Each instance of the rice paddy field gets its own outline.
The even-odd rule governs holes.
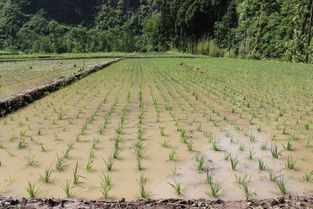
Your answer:
[[[63,77],[70,74],[89,67],[99,64],[100,61],[104,61],[104,59],[73,59],[71,60],[38,60],[20,61],[0,62],[0,98],[5,97],[19,93],[27,89],[33,88],[38,86],[49,82],[57,78]]]
[[[313,195],[313,66],[309,65],[273,62],[227,59],[199,58],[190,59],[168,58],[143,58],[122,60],[73,84],[47,96],[12,114],[0,119],[0,194],[4,196],[25,197],[72,197],[90,200],[103,199],[172,198],[178,197],[188,199],[197,198],[233,200],[274,198],[285,194],[300,195]],[[74,62],[79,69],[82,61],[71,60],[60,65],[60,61],[44,61],[35,65],[31,62],[1,63],[1,73],[15,74],[13,70],[27,68],[30,64],[35,69],[56,69],[42,76],[46,78],[74,70]],[[1,89],[1,96],[14,92],[20,86],[37,85],[43,71],[39,70],[35,77],[31,72],[20,81],[8,79]],[[89,60],[84,63],[92,64],[102,60]],[[2,66],[11,66],[4,71]]]

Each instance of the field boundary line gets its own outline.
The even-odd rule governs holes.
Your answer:
[[[54,80],[49,83],[24,91],[20,93],[3,98],[0,99],[0,118],[3,117],[24,107],[31,103],[44,97],[50,93],[54,92],[79,80],[87,76],[92,73],[96,72],[103,69],[108,66],[123,59],[115,59],[113,60],[104,62],[81,71],[76,72],[64,77],[60,78]]]

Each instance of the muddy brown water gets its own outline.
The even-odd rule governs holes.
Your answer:
[[[112,199],[119,199],[123,197],[129,200],[140,198],[138,181],[142,173],[147,179],[146,187],[152,198],[183,198],[187,199],[200,198],[215,199],[208,194],[210,190],[206,180],[206,173],[197,171],[196,154],[202,154],[205,158],[205,166],[215,172],[214,181],[221,182],[222,188],[218,198],[226,200],[238,200],[245,199],[245,194],[236,181],[235,175],[251,177],[250,190],[254,198],[259,199],[277,197],[281,195],[277,185],[269,180],[267,169],[259,172],[257,159],[263,159],[268,170],[279,171],[284,177],[288,193],[295,195],[312,195],[313,182],[303,182],[303,174],[313,169],[311,161],[312,153],[295,142],[293,151],[285,151],[277,160],[271,156],[271,137],[273,130],[271,122],[256,118],[255,123],[262,124],[262,132],[257,132],[255,124],[247,125],[247,115],[230,114],[227,122],[221,118],[216,119],[217,127],[204,116],[210,115],[212,109],[222,112],[227,107],[221,106],[222,102],[210,99],[210,93],[190,83],[190,89],[203,94],[197,101],[190,92],[186,92],[181,84],[167,79],[168,73],[174,77],[179,75],[166,71],[139,59],[122,61],[83,79],[30,105],[23,109],[0,120],[0,140],[1,144],[0,155],[0,194],[6,196],[27,197],[26,187],[29,181],[38,188],[37,197],[62,198],[66,197],[62,187],[73,180],[73,171],[77,161],[80,175],[80,184],[71,186],[72,196],[76,198],[89,199],[103,199],[100,189],[101,175],[110,175],[112,179],[112,189],[108,197]],[[144,115],[142,120],[144,155],[142,162],[143,168],[140,172],[136,166],[136,157],[133,146],[137,138],[139,111],[139,94],[141,88],[144,107]],[[118,158],[114,162],[112,171],[107,171],[104,161],[111,155],[117,130],[121,123],[120,119],[125,108],[127,108],[126,118],[120,137],[122,150]],[[68,158],[64,159],[64,171],[57,171],[55,167],[57,156],[62,157],[69,143],[74,143]],[[182,144],[178,126],[186,131],[189,140],[193,141],[192,151],[188,151],[186,144]],[[231,170],[230,161],[224,159],[226,153],[238,158],[239,163],[236,171]],[[285,169],[286,160],[290,153],[297,161],[296,170]],[[43,183],[40,177],[48,167],[52,167],[51,183]],[[185,189],[182,195],[178,196],[169,184],[174,182],[181,183]],[[222,151],[214,151],[204,133],[210,133]],[[89,173],[86,167],[91,150],[95,154],[92,169]],[[102,134],[98,131],[103,124],[106,117],[110,121]],[[174,149],[178,155],[175,160],[169,160],[169,154]],[[253,161],[248,159],[249,150],[255,152]],[[27,165],[27,159],[34,159],[34,166]],[[107,116],[115,102],[116,106],[109,118]],[[169,140],[169,147],[162,146],[164,140]],[[99,139],[99,144],[92,149],[94,140]],[[260,146],[266,142],[266,150],[260,150]],[[254,143],[248,139],[251,134],[255,137]],[[164,127],[164,137],[160,132],[160,127]],[[82,135],[81,132],[86,123],[86,129]],[[244,146],[244,151],[239,150],[240,145]],[[198,124],[201,124],[201,130],[197,130]],[[240,130],[236,129],[236,124],[241,126]],[[157,100],[156,106],[152,98]],[[176,117],[177,125],[172,117]],[[19,143],[23,143],[22,147],[18,147]],[[159,121],[157,114],[159,108]]]

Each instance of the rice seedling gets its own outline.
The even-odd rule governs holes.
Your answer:
[[[108,156],[107,160],[105,160],[103,159],[104,162],[108,171],[111,171],[113,166],[114,160],[113,156],[111,155],[109,156]]]
[[[224,160],[227,161],[230,159],[231,154],[226,152],[225,154],[224,152]]]
[[[40,179],[45,183],[49,183],[51,178],[52,171],[51,166],[49,168],[45,169],[44,174],[42,175],[40,175]]]
[[[258,159],[258,165],[259,171],[262,171],[266,169],[265,163],[262,159]]]
[[[120,125],[115,131],[117,135],[121,135],[122,133],[122,127]]]
[[[36,190],[36,186],[30,182],[28,182],[28,186],[27,186],[26,190],[28,194],[29,198],[33,199],[33,197],[34,199],[38,191],[38,187]]]
[[[277,139],[277,135],[276,134],[272,134],[271,136],[271,140],[274,141],[278,140]]]
[[[6,151],[10,157],[15,157],[15,155],[10,149],[6,148]]]
[[[66,180],[66,181],[65,185],[61,185],[62,190],[63,190],[66,195],[66,197],[70,198],[70,196],[71,198],[73,194],[71,190],[72,190],[72,186],[70,182],[71,181]]]
[[[285,181],[283,177],[279,177],[275,182],[277,186],[282,194],[286,194],[287,192],[286,185]]]
[[[124,150],[118,146],[120,145],[118,145],[116,146],[115,147],[112,155],[114,159],[117,159],[122,151]]]
[[[186,143],[189,153],[190,152],[193,150],[193,143],[195,143],[191,140],[187,140]]]
[[[159,126],[160,131],[160,135],[163,136],[165,136],[165,127]]]
[[[307,130],[311,129],[310,128],[310,122],[308,120],[304,125],[304,129]]]
[[[170,145],[170,140],[168,139],[164,139],[162,143],[162,145],[164,148],[168,148]]]
[[[250,177],[246,174],[243,176],[239,176],[235,175],[237,185],[238,183],[240,187],[244,193],[246,198],[248,198],[252,196],[252,192],[250,191],[249,184],[251,181],[251,177]]]
[[[147,185],[147,178],[143,175],[145,174],[141,174],[139,179],[138,181],[139,187],[139,191],[140,197],[145,199],[150,197],[151,195],[151,193],[149,189],[148,190],[146,183]]]
[[[212,184],[213,182],[214,177],[216,173],[212,170],[211,172],[209,169],[207,169],[206,174],[206,183],[208,184]]]
[[[136,159],[136,166],[139,171],[143,170],[142,162],[142,158],[137,156]]]
[[[231,156],[230,157],[231,166],[232,170],[237,170],[237,168],[239,161],[236,156],[235,158]]]
[[[101,181],[106,185],[111,187],[112,185],[112,180],[111,176],[103,174],[102,178],[101,176]]]
[[[270,169],[268,171],[269,179],[270,181],[275,182],[281,177],[281,175],[279,171],[274,171]]]
[[[180,174],[176,166],[176,163],[174,167],[172,170],[172,174],[175,178],[175,176],[179,176]]]
[[[197,154],[195,157],[196,162],[198,163],[197,166],[197,170],[200,171],[204,171],[205,167],[205,156],[200,154]]]
[[[29,156],[25,157],[26,162],[28,166],[34,166],[38,163],[37,162],[35,159],[35,155],[31,156]]]
[[[75,185],[79,184],[79,178],[82,177],[79,173],[78,168],[78,162],[77,160],[75,167],[73,171],[73,184]]]
[[[254,160],[255,152],[254,153],[253,148],[250,148],[249,150],[248,159],[250,160]]]
[[[198,123],[197,128],[196,126],[196,131],[201,132],[202,132],[202,127],[201,123]]]
[[[252,142],[256,142],[256,136],[255,136],[251,134],[250,133],[249,140]]]
[[[104,177],[101,177],[101,184],[100,182],[101,192],[102,194],[105,199],[108,199],[109,195],[110,192],[112,188],[111,183],[111,178],[109,184],[106,179],[108,177],[104,175]]]
[[[26,130],[22,131],[20,131],[19,134],[21,138],[25,137],[26,135]]]
[[[279,152],[278,150],[278,146],[276,145],[273,146],[272,144],[271,151],[273,158],[278,159],[281,154],[280,150]]]
[[[168,155],[168,159],[172,161],[175,161],[176,157],[177,159],[177,154],[176,150],[171,150]]]
[[[15,140],[15,136],[10,136],[9,141],[12,142]]]
[[[40,147],[41,152],[46,152],[46,147],[45,149],[44,143],[43,145],[41,142]]]
[[[222,150],[218,143],[215,141],[213,141],[212,145],[212,149],[215,151],[221,151]]]
[[[267,144],[268,143],[264,142],[260,145],[260,150],[266,150],[267,148]]]
[[[25,139],[24,138],[20,138],[18,142],[17,148],[18,147],[20,149],[24,148],[26,146]]]
[[[89,159],[95,159],[96,158],[95,153],[92,149],[89,154]]]
[[[220,193],[221,193],[222,187],[222,182],[215,181],[217,182],[213,182],[209,184],[209,190],[208,194],[213,197],[216,198],[217,198]]]
[[[92,171],[94,159],[93,158],[89,158],[86,165],[86,170],[87,172],[91,172]]]
[[[306,172],[303,177],[303,180],[306,182],[312,181],[311,180],[313,176],[313,171],[309,172]]]
[[[93,140],[92,148],[95,149],[97,149],[97,145],[100,143],[100,139],[96,138]]]
[[[73,148],[73,144],[74,145],[72,142],[71,144],[67,144],[67,147],[63,154],[63,157],[66,159],[70,158],[69,157],[70,152]]]
[[[293,144],[293,140],[291,139],[289,139],[286,145],[282,144],[283,148],[286,150],[291,151],[292,149]]]
[[[292,160],[294,159],[290,156],[288,156],[286,164],[286,168],[291,169],[289,170],[294,170],[295,168],[296,160]]]
[[[37,135],[40,136],[42,135],[42,132],[39,128],[37,131]]]
[[[183,194],[187,187],[183,185],[181,184],[183,183],[177,182],[175,179],[174,183],[170,183],[170,182],[168,183],[175,191],[178,196],[184,195]]]
[[[240,145],[239,147],[239,151],[243,152],[245,150],[245,146],[244,145]]]
[[[55,163],[55,166],[56,170],[60,172],[63,171],[63,170],[65,166],[65,162],[64,157],[62,157],[60,158],[57,154],[57,159]]]

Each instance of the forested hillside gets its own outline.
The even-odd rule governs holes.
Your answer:
[[[117,51],[129,52],[134,51],[162,51],[174,49],[196,53],[207,54],[213,56],[235,56],[258,59],[265,58],[279,58],[296,62],[305,61],[307,53],[312,61],[313,43],[308,39],[310,14],[312,0],[88,0],[57,0],[53,1],[43,0],[0,0],[0,50],[18,50],[24,52],[43,52],[47,53]]]

